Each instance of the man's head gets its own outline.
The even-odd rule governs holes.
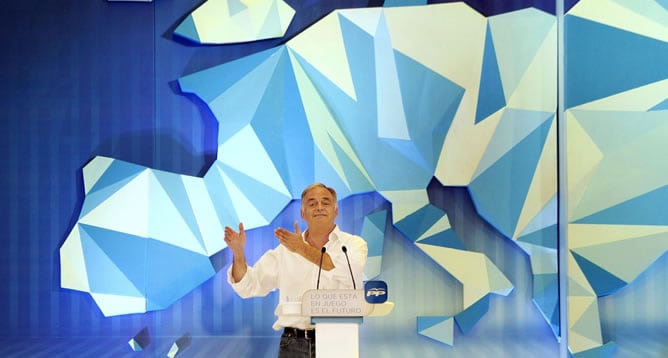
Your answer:
[[[308,186],[303,192],[301,196],[301,216],[307,223],[309,227],[316,225],[320,225],[333,226],[335,220],[338,215],[338,207],[336,191],[333,189],[321,183],[315,183]]]

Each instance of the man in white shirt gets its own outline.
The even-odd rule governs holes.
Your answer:
[[[233,263],[228,272],[228,281],[234,290],[243,298],[266,295],[274,289],[279,289],[279,303],[275,311],[277,319],[273,325],[274,330],[283,329],[278,357],[315,357],[315,331],[309,317],[289,312],[290,302],[300,302],[304,292],[318,287],[322,289],[353,289],[354,284],[351,277],[351,269],[356,282],[361,283],[368,253],[367,243],[360,237],[341,231],[334,222],[338,215],[338,205],[335,191],[320,182],[307,187],[303,192],[301,198],[301,217],[307,224],[307,230],[302,234],[297,221],[294,225],[294,232],[280,227],[273,232],[280,243],[277,247],[266,252],[253,267],[247,265],[244,249],[246,239],[243,223],[239,223],[238,232],[229,227],[225,227],[225,241],[233,253]],[[322,261],[322,271],[318,268]]]

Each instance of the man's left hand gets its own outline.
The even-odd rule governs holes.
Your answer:
[[[300,229],[297,221],[295,221],[294,226],[294,233],[288,230],[281,227],[277,228],[274,232],[275,236],[279,241],[282,245],[289,249],[290,251],[295,252],[301,247],[305,244],[302,238],[302,233]]]

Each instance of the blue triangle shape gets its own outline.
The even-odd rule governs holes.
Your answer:
[[[617,346],[614,341],[610,341],[605,344],[601,346],[597,347],[584,351],[573,354],[571,355],[575,358],[606,358],[611,357],[613,352],[615,351]]]
[[[90,266],[97,268],[96,272],[88,272],[89,277],[98,279],[90,279],[92,291],[98,293],[107,293],[133,295],[137,294],[136,290],[144,294],[146,283],[145,271],[147,250],[146,238],[84,224],[79,224],[82,236],[82,244],[87,257],[90,262],[103,262],[95,257],[99,255],[105,255],[123,274],[134,287],[124,287],[125,283],[117,280],[110,280],[104,268],[100,266]]]
[[[176,208],[186,224],[195,235],[199,243],[204,247],[204,244],[195,213],[194,214],[193,208],[184,183],[180,175],[176,175],[172,173],[154,170],[153,173],[155,175],[156,179],[167,194],[174,208]],[[154,203],[150,203],[150,208],[159,210],[161,208],[156,208]]]
[[[567,14],[565,18],[565,37],[566,50],[565,65],[568,70],[565,74],[566,92],[565,102],[566,109],[664,79],[668,77],[668,42],[647,37]]]
[[[174,31],[174,35],[175,34],[186,39],[197,43],[201,43],[201,40],[197,31],[192,15],[190,15],[185,18],[183,22],[181,22]]]
[[[644,194],[578,220],[576,223],[589,224],[604,224],[627,225],[657,225],[659,226],[668,225],[668,210],[666,210],[666,202],[668,202],[668,185],[667,185]]]
[[[488,312],[489,308],[489,294],[488,294],[472,305],[467,309],[461,312],[455,316],[455,321],[459,327],[463,334],[467,334],[480,319]]]
[[[489,22],[487,26],[482,68],[481,75],[475,121],[476,124],[506,105],[504,93],[492,36]]]
[[[428,204],[395,224],[395,227],[408,238],[414,241],[430,228],[435,222],[445,215],[443,211],[435,206]]]
[[[267,153],[276,167],[283,181],[290,184],[289,191],[298,195],[304,187],[311,183],[308,178],[313,178],[312,167],[307,165],[289,165],[296,158],[305,163],[313,163],[313,138],[310,132],[298,87],[287,52],[281,52],[265,89],[252,118],[252,126]],[[284,141],[285,137],[301,138],[297,141]]]
[[[142,166],[120,160],[114,159],[102,175],[89,191],[91,193],[98,191],[109,186],[112,186],[121,182],[125,183],[132,179],[140,173],[144,171],[146,168]]]
[[[335,151],[335,153],[344,172],[344,176],[347,182],[350,183],[350,187],[355,191],[359,190],[362,191],[367,191],[373,188],[373,184],[369,180],[348,154],[344,151],[336,141],[329,134],[328,138],[332,147]]]
[[[432,170],[436,167],[441,152],[444,139],[450,127],[465,92],[464,88],[420,63],[398,51],[394,51],[397,71],[400,84],[401,94],[409,132],[412,140],[424,159]]]
[[[553,249],[558,249],[558,226],[555,224],[536,231],[523,236],[521,236],[517,239],[518,241],[536,245]]]
[[[466,250],[465,246],[459,239],[453,229],[449,229],[419,241],[420,244],[425,244],[456,249],[462,250]]]
[[[516,145],[507,153],[474,180],[468,187],[477,211],[488,222],[507,237],[512,237],[518,219],[524,204],[525,199],[543,149],[546,137],[552,122],[551,120],[547,120]]]
[[[441,323],[450,318],[450,316],[418,316],[417,319],[417,331],[419,332],[432,327]]]
[[[650,109],[650,111],[657,111],[664,110],[668,110],[668,99],[665,100],[659,103]]]
[[[571,251],[580,268],[586,276],[589,283],[596,293],[598,297],[609,295],[626,285],[626,282],[625,282],[604,269],[588,260],[575,252]]]
[[[254,70],[275,53],[280,52],[285,50],[285,44],[223,64],[179,78],[178,82],[181,90],[186,93],[194,93],[204,101],[209,103],[246,76],[250,72]]]

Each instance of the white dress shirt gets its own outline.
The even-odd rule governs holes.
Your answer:
[[[234,290],[241,298],[264,296],[275,289],[279,290],[279,303],[274,311],[278,318],[272,326],[274,330],[279,330],[283,327],[292,327],[302,329],[309,329],[314,328],[308,316],[284,312],[283,307],[287,312],[287,302],[301,302],[302,295],[307,291],[316,288],[318,277],[319,266],[309,261],[300,255],[290,251],[281,244],[262,255],[255,265],[247,267],[247,272],[239,283],[235,283],[232,277],[230,267],[227,274],[229,283]],[[319,289],[352,289],[353,285],[347,259],[341,248],[346,246],[352,272],[355,278],[355,284],[358,289],[362,288],[363,272],[368,253],[367,243],[360,237],[342,231],[336,226],[329,236],[329,240],[324,246],[333,263],[335,268],[329,271],[323,269],[320,274]]]

